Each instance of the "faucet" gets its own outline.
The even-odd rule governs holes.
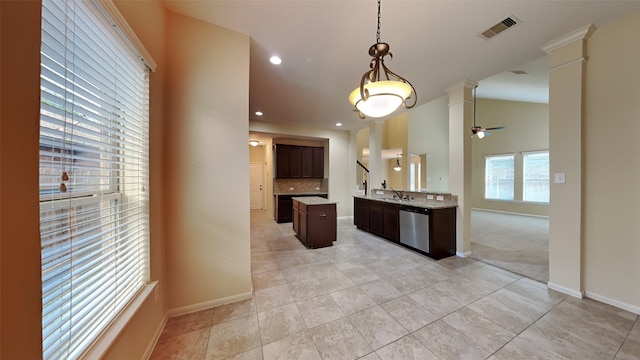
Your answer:
[[[393,191],[394,195],[394,197],[397,197],[402,200],[403,198],[404,200],[405,196],[403,193],[392,188],[390,189]]]

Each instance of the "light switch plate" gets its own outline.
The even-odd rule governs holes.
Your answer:
[[[434,199],[433,195],[427,195],[427,199],[429,200],[433,200]]]
[[[436,196],[436,200],[439,201],[443,201],[444,199],[444,197],[442,196]]]
[[[376,194],[379,195],[383,195],[384,193],[384,191],[376,191]]]
[[[555,173],[554,176],[554,183],[560,184],[564,184],[565,182],[565,173]]]

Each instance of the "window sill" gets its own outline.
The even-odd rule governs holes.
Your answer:
[[[143,287],[131,301],[96,340],[83,354],[80,358],[87,359],[102,359],[110,347],[129,322],[144,303],[154,291],[159,281],[154,281]]]

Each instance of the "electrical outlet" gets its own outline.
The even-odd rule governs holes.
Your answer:
[[[436,200],[438,201],[442,201],[444,200],[444,196],[436,196]]]
[[[383,195],[384,193],[384,191],[376,191],[376,194],[379,195]]]
[[[427,195],[427,200],[433,200],[434,199],[433,195]]]
[[[290,191],[294,190],[294,187],[290,187],[289,189]]]
[[[320,187],[316,187],[315,190],[318,191],[320,190]]]
[[[554,176],[554,183],[560,184],[564,184],[565,182],[565,173],[555,173]]]

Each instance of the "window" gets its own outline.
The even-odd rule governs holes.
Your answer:
[[[40,224],[42,267],[42,330],[44,359],[79,358],[135,296],[149,282],[148,213],[148,68],[98,2],[42,0],[40,149]]]
[[[487,156],[485,159],[485,199],[508,200],[514,200],[514,155],[498,155],[494,156]]]
[[[541,151],[539,152],[535,152],[523,153],[523,200],[527,202],[536,202],[549,203],[549,151]]]

